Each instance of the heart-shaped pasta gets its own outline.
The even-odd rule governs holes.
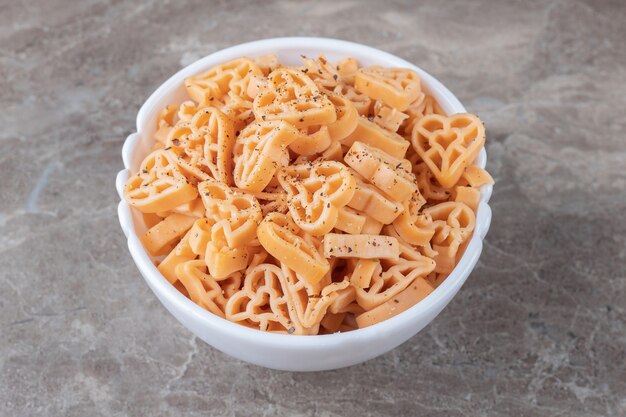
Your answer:
[[[257,226],[262,217],[260,205],[252,195],[232,189],[225,184],[215,180],[208,180],[199,184],[198,188],[204,205],[206,209],[206,218],[203,223],[196,222],[192,228],[195,232],[191,243],[198,248],[194,251],[200,252],[203,244],[205,248],[204,256],[210,272],[214,277],[221,279],[235,272],[246,268],[249,257],[249,252],[246,248],[247,244],[255,238]],[[210,225],[210,236],[206,235]],[[195,244],[196,239],[199,243]]]
[[[223,64],[215,66],[208,71],[188,78],[184,81],[187,92],[192,99],[201,105],[214,105],[215,101],[232,90],[243,94],[246,90],[247,86],[244,80],[248,80],[254,76],[263,76],[263,72],[255,62],[247,58],[239,58]]]
[[[257,120],[284,120],[299,128],[315,125],[319,125],[333,123],[337,116],[332,102],[321,92],[314,82],[301,71],[293,68],[279,68],[268,75],[268,85],[255,97],[253,108]]]
[[[250,123],[254,121],[254,115],[252,107],[252,99],[245,99],[247,98],[235,94],[231,92],[221,100],[214,105],[221,110],[232,121],[234,130],[239,131],[246,127]]]
[[[229,84],[229,91],[214,105],[221,109],[233,122],[236,130],[241,130],[254,120],[253,101],[260,90],[267,84],[263,76],[259,75],[258,70],[249,70],[241,79],[233,79]],[[259,69],[265,74],[263,68]]]
[[[167,211],[196,198],[198,194],[194,186],[190,184],[178,167],[174,156],[171,152],[163,150],[156,150],[151,153],[142,161],[138,173],[127,180],[124,189],[124,198],[131,206],[145,213],[153,213]]]
[[[401,238],[412,245],[421,246],[427,245],[430,241],[434,233],[432,225],[432,220],[429,215],[419,211],[421,207],[425,204],[425,200],[418,191],[403,203],[404,209],[397,219],[393,223],[394,228]]]
[[[296,224],[302,229],[314,235],[322,235],[329,232],[336,224],[338,217],[339,209],[347,204],[354,195],[356,183],[354,177],[345,165],[334,161],[323,161],[311,164],[292,165],[281,169],[278,174],[278,180],[289,196],[289,210]]]
[[[419,277],[412,281],[410,285],[383,303],[372,309],[359,314],[356,318],[356,323],[359,328],[367,327],[395,316],[405,311],[415,305],[429,295],[436,288],[425,278]],[[438,277],[436,281],[440,282]]]
[[[413,171],[416,177],[419,191],[427,201],[434,201],[438,202],[447,200],[451,195],[451,191],[443,187],[438,183],[433,174],[425,163],[422,162],[415,165]]]
[[[358,304],[366,310],[370,310],[382,304],[391,299],[406,288],[418,277],[424,277],[433,271],[435,267],[435,261],[427,257],[422,255],[410,246],[400,242],[400,257],[397,261],[389,260],[381,261],[382,265],[382,272],[371,276],[369,288],[356,288],[356,299]]]
[[[226,305],[226,299],[224,298],[223,291],[221,287],[214,277],[207,273],[207,266],[203,260],[193,260],[179,264],[175,270],[177,277],[189,294],[189,298],[197,304],[209,311],[221,317],[224,317],[224,309]]]
[[[302,55],[302,61],[304,65],[302,71],[317,84],[324,88],[333,88],[338,85],[343,84],[353,84],[355,75],[358,68],[358,64],[356,60],[352,58],[346,58],[334,64],[329,62],[322,54],[316,60],[312,59]]]
[[[419,120],[425,116],[432,114],[437,114],[445,116],[446,114],[433,97],[422,94],[415,102],[411,103],[409,107],[405,112],[408,117],[404,121],[401,129],[405,137],[410,138],[414,127]]]
[[[261,264],[248,269],[244,281],[243,288],[235,293],[229,298],[225,308],[225,316],[229,320],[266,331],[289,333],[296,333],[296,325],[301,335],[302,327],[298,325],[296,315],[291,313],[288,303],[288,298],[282,284],[283,279],[281,270],[277,266],[269,264]]]
[[[258,227],[257,234],[259,241],[268,253],[283,263],[313,285],[319,282],[329,270],[330,266],[328,260],[323,257],[315,246],[298,236],[299,230],[297,226],[288,215],[277,213],[271,213],[266,216]]]
[[[205,156],[204,147],[207,136],[195,133],[188,121],[179,121],[176,125],[169,129],[169,133],[164,144],[177,158],[176,160],[182,171],[195,181],[200,181],[212,178],[212,173],[209,162]]]
[[[261,207],[262,213],[265,218],[270,212],[288,213],[287,195],[280,187],[277,189],[268,189],[262,192],[254,193],[250,193],[255,197],[259,203]]]
[[[317,327],[331,304],[336,298],[338,294],[337,292],[345,288],[349,285],[349,281],[336,282],[332,282],[325,286],[321,290],[316,286],[310,285],[307,281],[299,279],[295,272],[282,263],[282,271],[285,278],[286,289],[289,299],[289,303],[293,308],[297,314],[298,320],[304,328],[309,328],[311,333],[317,333]]]
[[[475,227],[475,214],[466,204],[450,201],[441,203],[427,208],[423,210],[424,214],[431,217],[433,221],[434,234],[432,240],[433,248],[435,245],[441,248],[446,248],[446,254],[453,257],[455,256],[461,244],[465,242],[471,235]]]
[[[447,188],[453,187],[460,179],[464,171],[474,160],[484,145],[485,139],[485,132],[483,124],[477,116],[467,113],[462,113],[451,116],[429,115],[420,119],[413,130],[411,139],[413,147],[422,160],[426,163],[440,184]]]
[[[332,142],[332,139],[327,125],[322,125],[320,126],[310,126],[300,130],[300,134],[296,140],[290,144],[290,149],[297,154],[301,156],[311,156],[322,152],[328,148]]]
[[[336,113],[336,121],[327,126],[329,131],[330,137],[334,140],[340,141],[351,134],[356,129],[359,118],[359,114],[356,108],[348,98],[329,90],[322,90],[334,106]]]
[[[266,76],[274,70],[280,66],[276,55],[272,53],[266,55],[254,57],[254,61],[259,67],[262,71],[264,76]]]
[[[296,165],[306,163],[311,163],[314,161],[318,162],[330,160],[331,161],[343,162],[343,150],[341,144],[337,141],[331,140],[331,141],[327,148],[321,153],[317,153],[310,155],[300,155],[291,163]]]
[[[301,70],[303,72],[318,85],[324,88],[333,88],[340,83],[339,76],[338,66],[332,64],[321,54],[316,60],[305,56],[300,57],[303,63]]]
[[[372,99],[368,96],[356,90],[352,85],[342,84],[337,86],[333,90],[335,93],[341,95],[350,101],[355,107],[358,111],[359,115],[367,117],[369,115],[372,104]]]
[[[232,149],[235,141],[235,137],[232,122],[226,115],[217,108],[209,107],[199,111],[188,121],[179,121],[168,136],[167,145],[177,156],[177,162],[183,170],[200,180],[205,180],[211,177],[229,184],[232,180]]]
[[[198,111],[201,107],[192,101],[188,100],[180,104],[177,114],[179,121],[190,121],[193,117]]]
[[[241,189],[252,192],[261,192],[270,182],[275,173],[279,168],[288,164],[289,156],[287,147],[299,137],[299,132],[291,125],[283,121],[254,122],[241,132],[236,141],[234,148],[234,182]]]
[[[211,229],[213,234],[220,230],[221,235],[230,248],[243,246],[255,238],[257,225],[262,219],[261,209],[257,200],[250,194],[234,190],[223,183],[215,180],[207,180],[197,186],[206,210],[206,217],[215,222]]]
[[[402,112],[408,108],[410,104],[418,98],[421,92],[421,83],[418,74],[411,70],[400,68],[385,68],[378,66],[373,66],[366,68],[362,68],[357,71],[355,78],[355,86],[357,90],[376,100],[381,100],[386,104]]]

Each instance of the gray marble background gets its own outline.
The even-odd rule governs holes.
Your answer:
[[[358,1],[176,2],[139,1],[84,2],[0,0],[0,416],[119,416],[123,415],[310,416],[483,416],[626,416],[626,174],[626,4],[622,1],[467,1],[443,2]],[[458,296],[429,327],[401,347],[372,361],[346,369],[324,373],[296,374],[267,370],[232,359],[197,340],[165,311],[143,282],[131,260],[116,218],[115,174],[121,167],[120,151],[124,138],[133,130],[136,111],[151,92],[178,68],[221,48],[253,39],[289,35],[322,35],[369,44],[402,56],[435,75],[487,123],[489,167],[497,182],[492,201],[494,219],[480,263]]]

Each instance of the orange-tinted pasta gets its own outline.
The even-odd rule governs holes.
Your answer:
[[[483,123],[473,114],[446,115],[435,99],[422,90],[419,74],[404,68],[361,67],[352,57],[333,63],[323,57],[303,59],[302,67],[282,66],[273,54],[265,57],[235,59],[188,78],[184,83],[189,99],[169,105],[157,116],[154,147],[125,185],[124,196],[130,207],[140,211],[148,230],[139,238],[165,278],[186,297],[213,314],[254,329],[288,334],[309,335],[343,332],[370,326],[408,309],[439,287],[456,265],[474,231],[481,186],[494,183],[488,172],[472,163],[486,141]]]

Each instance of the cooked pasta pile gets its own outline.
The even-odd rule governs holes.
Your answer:
[[[494,182],[487,172],[472,164],[485,142],[484,126],[474,114],[445,115],[434,98],[423,93],[419,76],[409,69],[373,67],[361,68],[351,57],[332,64],[321,56],[315,60],[303,56],[301,67],[280,66],[274,56],[236,59],[184,80],[190,100],[166,107],[158,117],[154,148],[125,186],[125,200],[142,213],[149,230],[140,238],[145,248],[158,261],[158,269],[180,292],[211,313],[248,327],[273,332],[308,335],[342,332],[369,326],[405,311],[431,293],[451,273],[473,232],[481,185]]]

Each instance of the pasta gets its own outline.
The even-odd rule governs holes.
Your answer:
[[[123,197],[133,209],[141,213],[148,230],[139,238],[165,278],[186,297],[212,314],[253,329],[287,334],[314,335],[349,331],[370,326],[405,311],[432,293],[453,270],[474,232],[481,185],[494,183],[488,172],[472,163],[486,142],[483,123],[473,114],[446,115],[433,96],[423,91],[418,73],[402,68],[362,67],[351,57],[334,63],[321,56],[314,58],[303,57],[301,67],[281,66],[274,55],[255,58],[238,58],[188,78],[184,83],[189,99],[166,106],[157,116],[153,149],[126,183]]]

